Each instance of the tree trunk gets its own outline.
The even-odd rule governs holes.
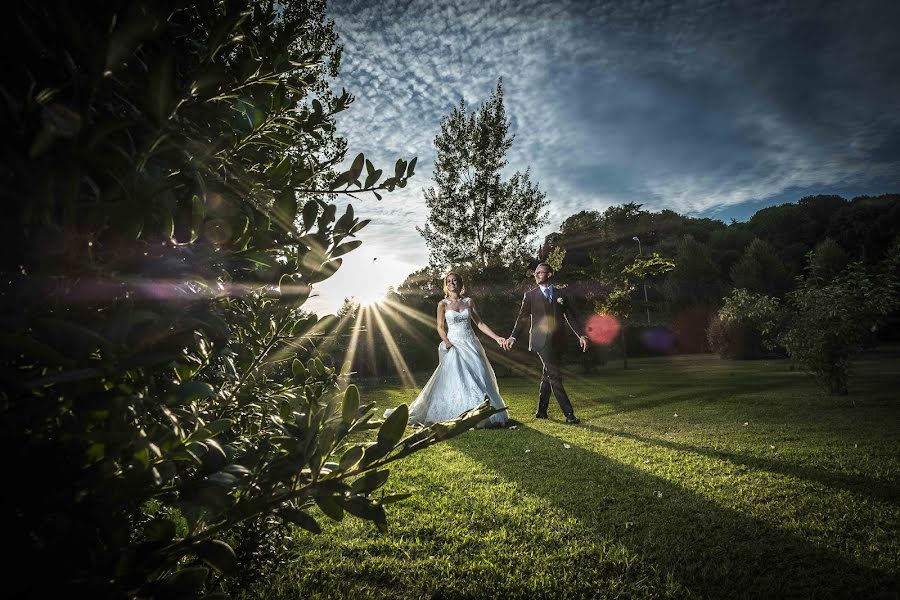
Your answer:
[[[620,329],[620,338],[622,350],[623,364],[623,369],[628,370],[628,360],[626,343],[625,328],[624,324]]]

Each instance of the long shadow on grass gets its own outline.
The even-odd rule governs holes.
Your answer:
[[[738,393],[743,394],[752,393],[757,394],[784,389],[785,385],[781,383],[757,384],[752,386],[738,388],[732,385],[702,386],[698,381],[687,384],[679,384],[660,386],[656,391],[644,392],[637,390],[626,398],[622,397],[621,393],[615,396],[604,397],[604,391],[600,390],[594,393],[582,394],[579,405],[588,403],[607,406],[611,409],[596,415],[601,416],[608,414],[620,414],[663,407],[688,401],[703,403],[714,402],[731,397]],[[673,393],[674,389],[683,390],[678,393]]]
[[[896,575],[857,563],[835,552],[719,504],[672,483],[577,446],[565,449],[561,439],[521,425],[518,431],[479,431],[450,441],[453,446],[508,480],[517,482],[525,492],[542,498],[578,519],[588,530],[586,535],[603,537],[623,544],[639,554],[643,560],[658,565],[698,595],[713,598],[772,598],[851,597],[868,598],[895,597],[898,590]]]
[[[857,475],[837,473],[811,467],[792,464],[787,462],[745,455],[639,435],[621,430],[592,425],[584,426],[595,432],[628,439],[643,443],[664,447],[669,449],[697,454],[764,471],[783,474],[820,483],[829,487],[842,489],[878,500],[897,501],[900,497],[900,486],[895,482],[880,481]]]

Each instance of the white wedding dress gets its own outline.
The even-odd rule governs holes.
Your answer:
[[[500,395],[495,374],[483,348],[471,325],[470,319],[469,298],[462,300],[467,305],[460,311],[445,309],[445,318],[447,326],[447,337],[453,345],[448,351],[442,341],[438,347],[439,363],[433,374],[409,408],[409,423],[416,425],[429,425],[433,423],[454,419],[464,412],[480,405],[487,395],[492,407],[506,409],[506,405]],[[504,426],[508,419],[508,411],[502,410],[481,422],[477,427]]]

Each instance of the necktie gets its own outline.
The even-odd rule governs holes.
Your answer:
[[[548,302],[552,302],[552,294],[551,289],[549,286],[544,289],[544,294]]]

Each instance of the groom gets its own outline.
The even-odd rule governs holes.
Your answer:
[[[581,421],[576,417],[561,380],[560,363],[565,344],[565,328],[566,324],[577,335],[583,352],[587,349],[588,341],[580,324],[570,309],[569,299],[550,282],[554,272],[551,266],[543,262],[535,268],[534,277],[538,286],[524,294],[521,308],[512,333],[503,346],[507,351],[512,347],[526,325],[530,325],[529,350],[535,351],[543,362],[543,367],[538,406],[535,418],[548,419],[547,412],[551,390],[555,396],[568,424],[577,424]]]

